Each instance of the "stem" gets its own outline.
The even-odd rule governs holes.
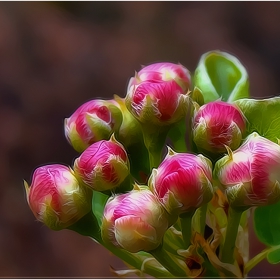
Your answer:
[[[126,148],[130,162],[130,171],[132,175],[135,179],[141,183],[145,184],[147,183],[147,179],[150,171],[149,166],[149,155],[144,143],[143,139],[141,138],[138,143],[132,145]]]
[[[236,239],[238,231],[239,224],[242,213],[242,211],[236,210],[231,207],[229,207],[228,223],[227,225],[226,236],[223,248],[221,254],[221,261],[225,263],[228,263],[233,264],[234,262],[234,252]]]
[[[184,242],[182,238],[182,234],[181,231],[177,231],[173,226],[169,228],[165,233],[163,241],[163,248],[171,253],[176,255],[178,249],[184,248]]]
[[[171,140],[173,144],[173,146],[176,152],[187,152],[188,148],[187,149],[186,138],[187,127],[186,122],[186,118],[183,118],[182,120],[172,126],[168,134],[168,135]]]
[[[192,229],[192,218],[195,212],[196,211],[191,211],[180,215],[180,219],[181,223],[182,232],[185,248],[187,250],[191,243]]]
[[[204,236],[205,227],[206,223],[206,216],[208,204],[206,204],[202,206],[196,211],[198,211],[197,215],[198,214],[199,227],[199,231],[198,233],[203,236]]]
[[[280,245],[278,245],[274,247],[270,247],[265,249],[255,256],[250,260],[248,262],[245,266],[244,269],[244,275],[248,274],[251,269],[253,268],[260,262],[264,259],[266,258],[269,253],[274,251],[280,249]]]
[[[165,126],[161,127],[157,126],[150,126],[142,125],[142,130],[143,134],[144,142],[149,154],[150,170],[150,172],[153,168],[157,168],[161,162],[162,158],[162,152],[169,129],[169,126]]]
[[[185,277],[187,276],[186,272],[186,268],[180,262],[180,260],[176,258],[171,256],[168,252],[163,249],[162,245],[161,244],[158,248],[150,252],[158,262],[162,264],[162,266],[166,268],[170,273],[177,277]]]

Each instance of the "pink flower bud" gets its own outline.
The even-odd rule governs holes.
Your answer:
[[[109,141],[104,140],[93,144],[86,149],[74,163],[74,170],[76,175],[80,179],[88,186],[95,190],[100,191],[110,190],[115,188],[119,186],[129,174],[129,162],[127,154],[123,146],[112,137]]]
[[[70,144],[78,151],[81,152],[85,150],[88,146],[98,141],[103,140],[108,140],[112,134],[114,132],[118,131],[122,121],[122,115],[117,103],[113,100],[92,100],[85,103],[78,108],[70,117],[65,119],[65,135]]]
[[[280,146],[273,142],[260,136],[255,132],[248,136],[243,145],[233,152],[229,149],[229,155],[227,155],[218,161],[215,165],[214,174],[225,190],[229,201],[232,206],[239,207],[254,206],[270,204],[277,202],[280,198]]]
[[[169,153],[157,169],[154,169],[149,182],[150,187],[159,198],[169,213],[179,212],[179,214],[194,210],[197,208],[210,201],[213,195],[213,190],[211,182],[212,180],[212,165],[211,161],[202,155],[197,155],[185,153],[176,153],[169,149]]]
[[[242,139],[242,135],[245,131],[246,127],[246,122],[244,117],[241,111],[235,105],[220,101],[216,101],[205,104],[201,107],[195,114],[193,122],[193,139],[198,148],[215,153],[221,153],[226,152],[225,145],[229,147],[234,150],[238,148],[240,144]]]
[[[185,67],[180,64],[176,64],[165,62],[159,63],[152,64],[142,68],[130,81],[129,86],[136,85],[144,81],[149,81],[158,82],[174,80],[185,92],[190,88],[191,83],[191,79],[190,72]]]
[[[110,243],[118,247],[124,248],[126,250],[134,253],[142,250],[145,251],[149,251],[157,248],[161,242],[164,234],[168,227],[168,214],[158,200],[149,189],[143,189],[141,190],[134,190],[130,192],[112,197],[107,203],[104,210],[104,216],[102,224],[102,237],[105,242]]]
[[[66,166],[58,164],[54,164],[50,165],[42,166],[34,170],[31,186],[24,182],[26,190],[27,198],[28,203],[33,213],[38,220],[46,224],[50,228],[54,230],[58,230],[66,228],[76,222],[91,210],[91,202],[92,192],[86,187],[79,185],[72,169]]]
[[[129,111],[142,123],[151,123],[157,125],[166,125],[174,123],[185,117],[190,105],[190,99],[189,95],[184,93],[183,89],[173,80],[169,80],[171,81],[155,82],[147,81],[130,87],[126,97],[126,104]]]

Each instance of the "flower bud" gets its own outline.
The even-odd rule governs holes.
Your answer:
[[[226,152],[226,146],[227,146],[234,150],[238,148],[240,144],[242,139],[242,135],[246,129],[246,122],[244,117],[241,111],[235,105],[220,101],[214,101],[216,102],[211,102],[204,105],[198,109],[194,116],[193,123],[193,139],[198,148],[214,153],[221,153]]]
[[[136,85],[144,81],[151,81],[158,82],[174,80],[185,92],[188,91],[191,85],[191,79],[190,72],[185,67],[180,64],[176,64],[165,62],[159,63],[152,64],[142,68],[138,73],[136,73],[135,77],[132,77],[130,81],[129,86]]]
[[[146,81],[139,84],[130,86],[126,98],[126,105],[128,109],[141,123],[159,125],[159,126],[168,125],[177,122],[185,117],[190,105],[190,99],[189,95],[184,93],[184,90],[173,80],[160,82]]]
[[[98,141],[103,140],[108,140],[113,132],[117,132],[122,122],[122,115],[117,103],[113,100],[92,100],[85,103],[78,108],[70,117],[65,119],[64,130],[65,128],[65,135],[68,141],[78,152],[82,152],[90,145]]]
[[[247,207],[271,204],[280,200],[280,146],[273,142],[260,136],[255,132],[248,136],[243,145],[233,152],[229,149],[229,154],[216,162],[214,172],[215,176],[225,190],[228,200],[232,207]]]
[[[75,160],[74,165],[74,169],[75,173],[80,180],[85,184],[91,188],[98,191],[102,191],[111,190],[119,186],[125,179],[129,174],[129,162],[127,154],[125,150],[121,144],[115,140],[113,135],[109,141],[103,140],[95,143],[90,146]]]
[[[102,239],[106,242],[122,248],[130,252],[135,253],[142,250],[145,251],[149,251],[157,248],[161,242],[164,234],[168,227],[168,214],[158,200],[149,189],[142,189],[140,190],[135,190],[111,198],[107,203],[104,210],[104,215],[101,230],[102,228]]]
[[[31,185],[30,188],[24,180],[28,203],[33,213],[38,220],[46,225],[53,230],[60,230],[68,227],[76,222],[91,210],[91,202],[92,192],[86,187],[79,185],[78,181],[76,178],[72,169],[66,166],[58,164],[53,164],[51,165],[41,166],[34,171]]]
[[[149,182],[150,187],[163,204],[170,214],[177,212],[180,214],[195,210],[197,208],[210,201],[213,195],[213,188],[211,183],[212,179],[212,165],[211,161],[202,155],[197,155],[185,153],[176,153],[169,149],[169,153],[157,169],[154,169]]]

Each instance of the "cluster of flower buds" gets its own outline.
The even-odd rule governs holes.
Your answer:
[[[280,200],[280,146],[254,132],[248,136],[242,146],[238,149],[234,151],[228,150],[229,154],[218,161],[215,165],[214,173],[221,185],[225,190],[229,201],[232,207],[248,207],[272,204]]]
[[[240,145],[242,138],[246,129],[246,121],[241,111],[234,105],[226,102],[220,101],[215,101],[206,104],[199,108],[195,113],[193,120],[193,139],[198,148],[202,149],[202,150],[214,153],[221,153],[226,152],[226,146],[230,147],[233,150],[237,149]]]
[[[280,200],[280,146],[254,132],[245,139],[253,125],[246,126],[250,119],[245,110],[230,102],[246,95],[248,87],[247,74],[243,68],[233,67],[233,63],[241,64],[231,56],[220,52],[207,53],[195,74],[195,87],[193,95],[190,95],[191,79],[189,71],[183,65],[170,63],[157,63],[144,67],[129,80],[126,98],[116,96],[111,100],[93,99],[79,107],[70,117],[65,119],[65,136],[74,149],[81,153],[74,161],[73,168],[58,164],[47,165],[37,168],[33,174],[31,186],[25,183],[28,204],[36,218],[55,231],[70,227],[91,211],[96,217],[99,241],[102,245],[109,244],[133,253],[144,251],[148,252],[174,276],[185,276],[185,269],[188,265],[185,258],[191,254],[190,245],[195,248],[196,254],[198,245],[207,249],[208,265],[230,262],[236,240],[230,240],[232,233],[235,238],[238,231],[238,222],[232,222],[226,231],[224,241],[220,241],[214,236],[215,247],[203,239],[207,212],[217,218],[219,212],[207,207],[215,192],[214,184],[220,186],[219,194],[230,203],[229,212],[222,210],[228,222],[237,212],[239,219],[242,211],[252,206],[261,206],[275,203]],[[184,141],[185,130],[192,138],[194,150],[198,153],[185,152],[188,145],[182,145],[184,153],[176,153],[170,147],[164,160],[162,154],[169,131],[174,145],[178,139]],[[216,65],[222,65],[220,69],[230,68],[234,74],[235,88],[228,87],[233,76],[222,70],[224,79],[216,79]],[[92,203],[99,200],[92,199],[93,195],[106,197],[96,213]],[[219,242],[223,242],[220,261],[213,250]],[[133,177],[136,181],[144,177],[145,185],[132,184]],[[186,246],[187,254],[179,256],[180,246]],[[160,256],[162,248],[171,251],[165,256]],[[130,256],[139,256],[145,258],[146,254],[132,254],[125,252]],[[177,238],[180,234],[180,240],[170,245],[169,241]],[[188,111],[191,120],[187,126],[186,118]],[[229,258],[225,258],[228,249],[232,251]],[[224,151],[229,154],[219,159]],[[124,252],[113,247],[114,252]],[[222,266],[225,271],[232,266]],[[198,232],[196,240],[193,228]],[[171,125],[178,129],[172,132]],[[211,226],[212,216],[207,221]],[[172,268],[172,262],[179,266]],[[213,172],[211,162],[215,163]],[[214,209],[215,199],[211,203]],[[104,211],[99,211],[105,205]],[[144,158],[147,162],[141,163]]]
[[[190,105],[190,99],[188,90],[190,86],[190,74],[188,70],[180,64],[164,63],[157,63],[145,67],[137,73],[130,79],[127,92],[126,101],[127,108],[133,115],[137,119],[142,123],[149,123],[162,126],[174,123],[183,118],[186,114]]]
[[[126,152],[121,144],[116,141],[112,135],[111,140],[105,140],[97,142],[88,147],[74,163],[74,170],[65,166],[57,164],[43,166],[35,170],[30,188],[25,181],[28,203],[36,218],[52,229],[57,230],[65,228],[76,222],[91,210],[91,201],[92,193],[91,189],[101,191],[112,190],[119,186],[129,174],[129,162]]]

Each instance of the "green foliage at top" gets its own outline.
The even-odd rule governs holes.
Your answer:
[[[237,58],[227,53],[219,51],[212,51],[202,55],[198,65],[195,71],[194,78],[194,86],[198,87],[201,90],[204,97],[205,103],[211,102],[219,99],[223,101],[233,102],[234,101],[243,98],[249,98],[249,84],[247,71]]]

